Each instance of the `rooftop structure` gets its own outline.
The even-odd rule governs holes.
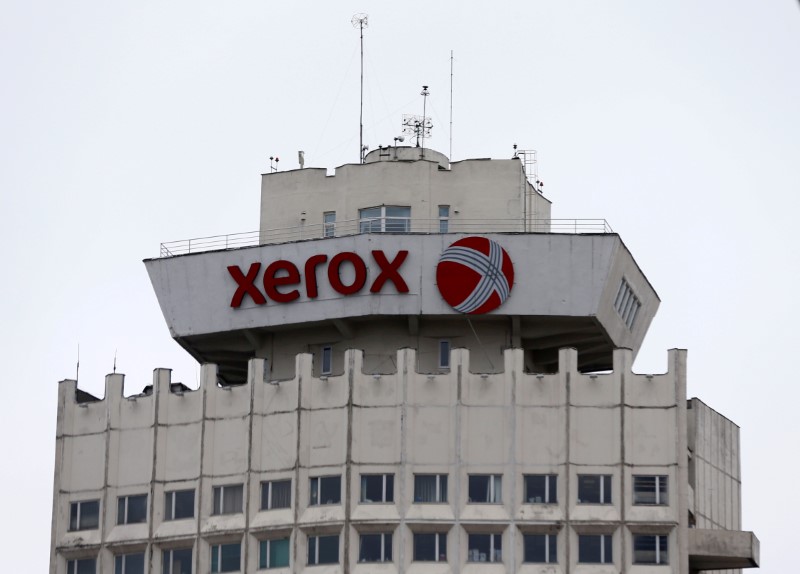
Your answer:
[[[190,390],[161,368],[141,395],[122,396],[123,375],[108,375],[104,400],[87,395],[71,380],[60,384],[51,573],[179,574],[217,572],[352,572],[689,573],[709,569],[737,569],[758,565],[758,539],[741,529],[738,427],[696,399],[686,398],[686,351],[670,350],[667,374],[637,375],[630,368],[659,304],[659,298],[625,245],[603,220],[560,222],[550,219],[550,204],[520,159],[451,161],[440,153],[425,148],[395,147],[372,151],[362,164],[339,166],[334,175],[312,168],[262,175],[261,228],[257,233],[164,244],[159,258],[144,261],[171,335],[203,365],[199,390]]]

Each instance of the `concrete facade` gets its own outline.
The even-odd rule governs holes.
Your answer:
[[[686,351],[670,350],[667,374],[634,374],[630,368],[660,301],[618,235],[549,233],[549,202],[527,181],[520,160],[470,160],[454,163],[434,150],[391,148],[370,153],[364,165],[341,166],[333,177],[313,168],[263,176],[261,245],[145,261],[166,321],[175,340],[203,364],[198,391],[172,381],[168,369],[159,369],[141,395],[123,396],[123,375],[108,375],[104,399],[88,395],[69,379],[59,386],[50,574],[174,574],[227,572],[356,573],[689,574],[707,569],[757,566],[758,539],[741,529],[738,427],[696,399],[686,401]],[[442,253],[455,242],[475,236],[503,247],[515,269],[512,289],[496,308],[484,314],[463,315],[446,303],[435,270]],[[352,284],[358,267],[317,274],[303,262],[323,255],[326,263],[342,252],[363,260],[364,287],[347,292],[335,283]],[[403,231],[364,227],[363,209],[404,205]],[[374,252],[409,254],[397,271],[409,285],[406,291],[394,280],[375,290],[367,286],[387,270]],[[483,229],[440,227],[434,209],[444,204],[453,215],[484,223]],[[336,212],[336,225],[353,218],[357,225],[345,234],[323,224],[324,213]],[[281,242],[273,229],[308,230],[307,240]],[[264,268],[277,260],[288,273],[268,275]],[[258,302],[261,286],[273,299]],[[296,297],[277,303],[291,288]]]

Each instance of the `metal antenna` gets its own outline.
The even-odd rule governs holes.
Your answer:
[[[368,15],[364,13],[360,13],[353,16],[351,20],[352,25],[360,30],[361,67],[360,76],[360,102],[359,133],[359,154],[360,162],[364,164],[365,152],[363,141],[363,101],[364,79],[364,55],[363,32],[364,28],[368,27]]]
[[[453,54],[453,50],[451,50],[450,65],[450,124],[449,137],[450,141],[449,154],[450,161],[454,160],[453,159],[452,152],[452,139],[453,117],[453,61],[454,63]]]
[[[77,353],[76,374],[76,383],[79,379],[79,375],[80,357],[80,345],[78,341],[77,349]]]
[[[419,94],[423,96],[423,119],[427,118],[426,117],[426,108],[427,96],[429,95],[428,86],[424,85],[422,87],[422,92]],[[422,154],[424,157],[424,146],[425,130],[422,130],[421,137],[422,143],[421,147],[422,149]]]

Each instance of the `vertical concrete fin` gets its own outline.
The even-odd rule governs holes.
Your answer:
[[[120,405],[124,395],[124,383],[125,375],[117,373],[115,374],[107,374],[105,380],[105,397],[108,402],[107,407],[110,413],[115,413],[119,412],[119,405]]]
[[[521,375],[524,367],[524,351],[519,348],[509,348],[504,350],[504,371],[507,376],[511,376],[512,373]]]
[[[213,363],[206,363],[201,365],[200,382],[201,389],[207,392],[211,388],[215,388],[218,383],[218,366]]]
[[[398,376],[404,373],[412,373],[419,374],[417,367],[417,353],[416,349],[410,348],[399,348],[396,353],[397,369]],[[452,358],[452,349],[451,351],[451,360]]]
[[[344,356],[345,375],[348,381],[354,378],[363,374],[364,354],[363,350],[359,349],[346,349]],[[350,371],[352,367],[352,378]]]
[[[254,385],[260,383],[268,382],[268,374],[266,370],[266,359],[260,358],[251,358],[248,362],[248,375],[247,380],[249,384]]]
[[[164,396],[171,391],[171,369],[161,368],[156,368],[153,372],[153,388],[156,396]]]
[[[688,535],[689,492],[688,459],[688,435],[686,389],[687,366],[687,351],[682,349],[669,349],[668,354],[668,372],[674,379],[676,410],[677,441],[676,450],[678,457],[677,496],[679,517],[678,526],[679,572],[689,572]]]
[[[458,348],[454,349],[451,349],[451,369],[456,370],[461,369],[461,373],[466,374],[470,372],[470,351],[465,348]]]
[[[561,348],[559,351],[559,372],[563,375],[568,374],[577,374],[578,354],[577,349],[573,348]]]
[[[313,369],[313,355],[309,353],[298,353],[295,358],[295,372],[294,381],[298,383],[300,379],[307,381],[311,380]]]
[[[616,376],[620,377],[624,374],[632,373],[633,353],[631,349],[625,348],[617,348],[613,350],[613,370]]]

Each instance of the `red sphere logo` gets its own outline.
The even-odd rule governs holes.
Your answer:
[[[460,239],[449,246],[440,257],[436,272],[437,286],[444,300],[457,311],[467,314],[482,314],[492,311],[506,301],[513,285],[514,275],[513,265],[506,251],[496,242],[487,238],[474,236]]]

